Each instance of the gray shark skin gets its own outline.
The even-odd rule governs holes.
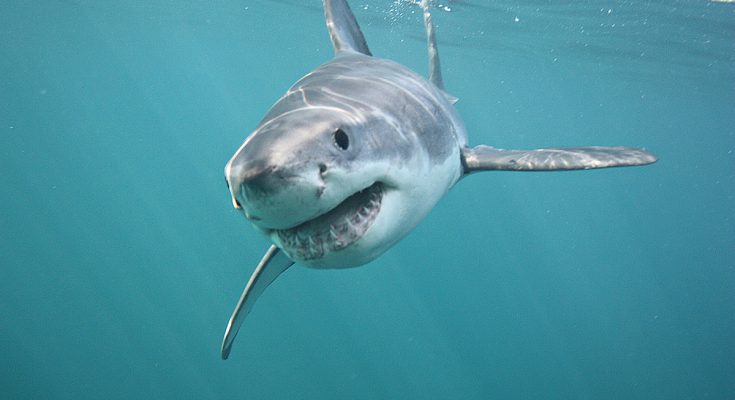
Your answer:
[[[362,265],[381,255],[410,232],[461,178],[475,172],[495,170],[526,171],[551,171],[643,165],[655,162],[656,158],[645,150],[626,147],[588,147],[523,150],[503,150],[483,145],[471,148],[461,119],[453,105],[456,100],[444,91],[435,35],[427,0],[421,2],[427,36],[430,75],[428,80],[394,61],[373,57],[348,4],[343,0],[324,0],[326,22],[335,53],[334,58],[313,70],[294,84],[275,104],[225,166],[225,174],[234,206],[273,243],[250,278],[230,319],[222,345],[221,358],[227,359],[240,326],[261,292],[294,263],[316,268],[344,268]]]

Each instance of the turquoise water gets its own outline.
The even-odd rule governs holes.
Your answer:
[[[410,236],[369,266],[339,272],[292,268],[266,292],[244,324],[229,360],[220,361],[219,348],[225,325],[247,278],[269,244],[231,208],[222,167],[267,109],[297,78],[332,56],[319,1],[67,1],[0,2],[0,354],[0,397],[10,399],[452,399],[733,399],[735,388],[735,5],[702,1],[449,1],[434,12],[447,89],[457,97],[472,141],[508,148],[584,145],[643,145],[661,158],[649,167],[561,173],[484,173],[462,180]],[[427,70],[423,29],[413,6],[399,2],[371,0],[351,2],[374,54],[399,61],[422,73]]]

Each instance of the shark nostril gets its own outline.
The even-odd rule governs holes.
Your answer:
[[[327,167],[326,164],[322,163],[319,163],[318,168],[319,166],[319,171],[320,175],[322,175],[327,171]]]

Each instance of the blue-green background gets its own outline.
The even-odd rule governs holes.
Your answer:
[[[733,399],[735,390],[735,5],[702,1],[449,1],[434,13],[448,91],[457,96],[472,142],[507,148],[586,145],[644,146],[659,155],[659,163],[647,167],[564,173],[485,173],[462,180],[411,235],[374,263],[352,270],[325,271],[294,267],[265,292],[244,325],[228,362],[218,357],[225,324],[250,273],[268,245],[231,206],[222,167],[273,102],[299,77],[332,56],[319,1],[3,1],[0,9],[0,398],[15,399],[539,399]],[[423,29],[415,5],[385,0],[351,1],[374,54],[400,61],[423,74],[427,70]]]

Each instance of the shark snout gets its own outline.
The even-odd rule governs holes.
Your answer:
[[[266,196],[270,193],[277,191],[279,184],[277,174],[274,174],[275,167],[262,162],[242,163],[231,162],[226,168],[226,179],[229,186],[235,207],[240,208],[247,200]]]
[[[248,220],[262,229],[279,229],[288,228],[310,217],[316,212],[320,212],[323,206],[319,204],[319,198],[324,189],[324,182],[320,179],[320,167],[308,168],[303,166],[290,168],[265,162],[254,161],[241,163],[235,162],[229,163],[225,169],[226,179],[231,193],[233,205],[236,209],[240,209]]]

